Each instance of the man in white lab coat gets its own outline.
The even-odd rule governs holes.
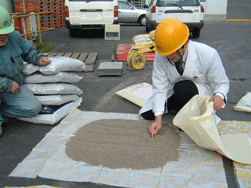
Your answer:
[[[227,99],[227,94],[229,90],[229,81],[224,68],[220,57],[217,51],[211,47],[201,43],[188,40],[189,34],[189,30],[187,26],[181,22],[173,18],[169,18],[161,22],[157,27],[155,31],[155,35],[156,51],[152,78],[153,88],[153,95],[144,106],[139,113],[144,119],[151,120],[155,120],[155,122],[150,125],[150,133],[153,137],[160,129],[163,123],[161,123],[163,114],[173,110],[180,110],[195,94],[207,95],[211,96],[211,101],[214,102],[214,109],[219,110],[224,107]]]

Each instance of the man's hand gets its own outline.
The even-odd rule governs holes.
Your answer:
[[[12,84],[12,88],[11,86],[10,93],[13,94],[14,94],[17,89],[20,94],[20,88],[19,84],[13,81]]]
[[[223,107],[224,103],[223,99],[219,96],[216,95],[209,100],[212,101],[214,104],[213,108],[214,106],[214,110],[219,110]]]
[[[51,63],[51,60],[46,57],[42,57],[39,62],[39,66],[43,66],[47,65]]]
[[[155,122],[151,124],[150,127],[150,133],[152,137],[157,134],[157,133],[161,128],[161,123],[159,122]]]
[[[152,137],[157,134],[157,132],[161,129],[162,123],[161,124],[162,116],[163,115],[157,115],[159,116],[155,116],[155,122],[150,125],[150,133]]]

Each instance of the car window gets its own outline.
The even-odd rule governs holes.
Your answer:
[[[124,2],[118,2],[119,9],[131,9],[131,6],[128,4]]]
[[[156,5],[159,6],[198,6],[201,4],[197,1],[199,0],[157,0]]]
[[[155,0],[151,0],[151,3],[150,1],[149,7],[153,5]]]

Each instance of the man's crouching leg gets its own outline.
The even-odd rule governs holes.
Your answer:
[[[146,120],[154,120],[155,118],[155,116],[152,110],[148,110],[150,111],[147,111],[141,114],[142,117]]]
[[[17,90],[15,93],[16,94],[6,93],[4,95],[4,104],[6,105],[2,105],[2,113],[7,116],[12,118],[25,117],[29,117],[36,116],[40,111],[42,107],[40,102],[38,100],[34,95],[31,90],[26,87],[27,86],[22,85],[20,88],[20,94]]]
[[[194,82],[193,82],[190,80],[182,80],[184,81],[180,81],[175,84],[173,89],[174,91],[174,95],[179,104],[179,109],[180,109],[194,96],[199,93],[198,89]]]

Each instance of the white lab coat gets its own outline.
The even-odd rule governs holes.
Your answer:
[[[139,114],[141,114],[152,109],[154,113],[155,112],[163,112],[167,113],[169,109],[164,109],[165,102],[169,97],[173,95],[173,87],[176,82],[183,80],[190,80],[194,82],[199,90],[199,94],[204,95],[208,95],[212,97],[214,93],[220,92],[225,96],[227,101],[227,94],[229,90],[229,80],[227,76],[220,57],[217,51],[213,48],[205,44],[189,40],[188,47],[188,52],[184,71],[182,76],[177,72],[176,67],[171,64],[168,60],[166,56],[161,56],[156,50],[155,56],[153,72],[152,78],[153,86],[153,95],[147,102],[140,111]]]

